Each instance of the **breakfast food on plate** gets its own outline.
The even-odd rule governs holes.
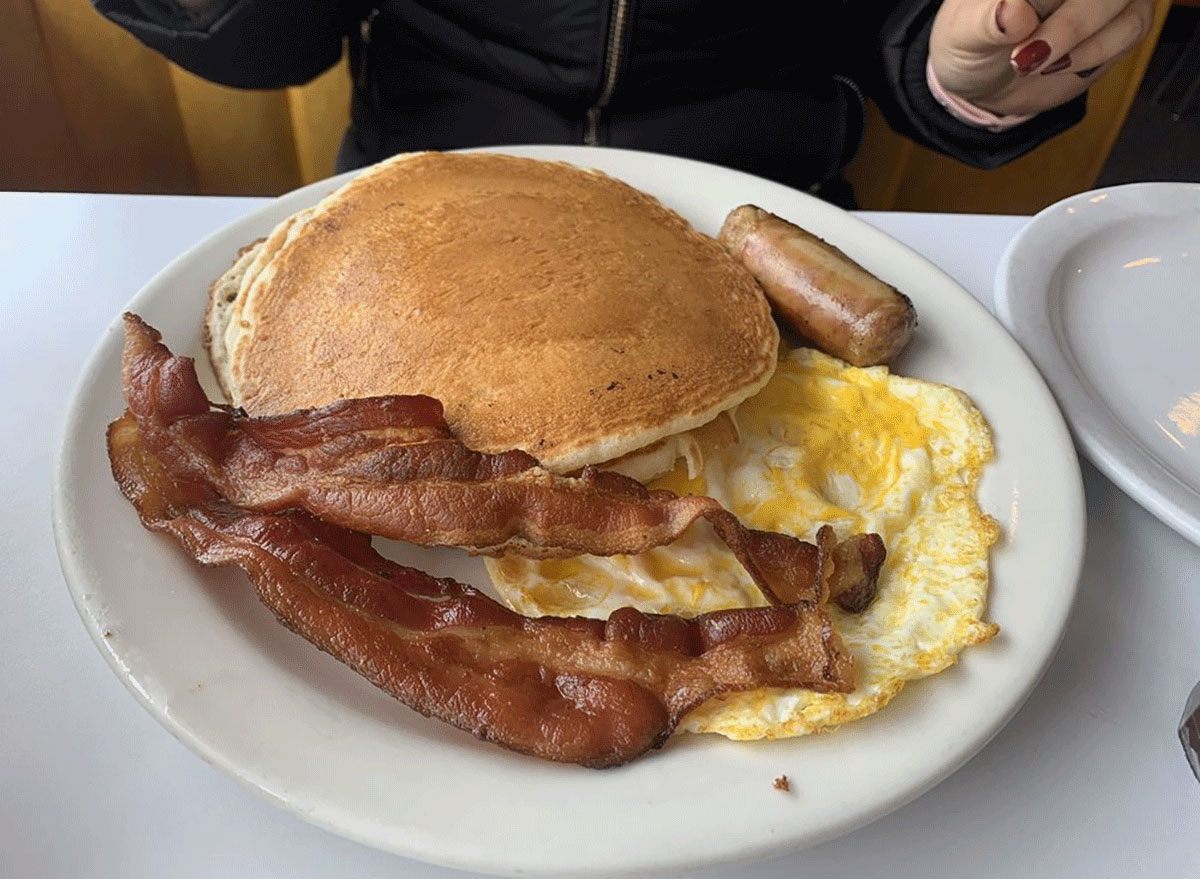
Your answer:
[[[815,546],[785,535],[747,529],[710,497],[679,497],[667,491],[650,492],[636,481],[619,474],[586,469],[579,478],[551,474],[523,451],[487,454],[465,448],[450,431],[437,401],[417,395],[341,400],[321,409],[257,418],[226,408],[213,411],[189,359],[173,357],[154,330],[132,314],[127,315],[123,373],[126,405],[136,419],[143,444],[173,476],[208,485],[230,504],[264,513],[300,507],[328,523],[419,545],[459,547],[486,554],[511,550],[538,557],[642,551],[672,541],[700,517],[708,521],[760,589],[776,603],[834,600],[851,605],[870,598],[885,552],[877,535],[854,535],[839,544],[828,529]]]
[[[251,419],[208,403],[189,359],[172,357],[152,330],[131,314],[126,319],[124,378],[127,412],[108,428],[108,449],[114,477],[147,528],[174,536],[200,564],[240,566],[281,622],[410,706],[496,743],[539,757],[600,767],[620,764],[664,742],[684,714],[718,694],[763,687],[803,687],[823,692],[853,689],[853,664],[820,604],[837,574],[828,531],[818,547],[780,535],[762,546],[767,572],[781,576],[804,596],[787,605],[731,609],[685,619],[622,608],[602,620],[522,617],[468,586],[393,564],[373,551],[368,537],[276,503],[257,513],[230,501],[227,458],[247,458],[270,471],[282,455],[283,470],[320,469],[341,455],[389,436],[383,447],[403,455],[429,427],[427,398],[391,398],[396,405],[380,408],[374,400],[357,400],[275,418]],[[235,418],[252,443],[239,442],[229,425]],[[436,453],[423,469],[433,473],[446,459]],[[610,518],[609,531],[632,524]],[[523,500],[507,502],[519,517]],[[444,433],[444,424],[433,424],[435,437]]]
[[[998,627],[985,621],[989,549],[999,536],[997,524],[981,512],[974,497],[982,470],[994,453],[989,427],[964,393],[934,383],[890,374],[884,366],[860,370],[814,350],[801,348],[785,354],[769,385],[735,411],[741,439],[737,446],[706,455],[702,471],[690,478],[684,466],[649,485],[714,497],[748,526],[804,536],[818,523],[829,523],[838,533],[875,532],[889,549],[873,601],[858,615],[830,607],[834,624],[857,664],[854,692],[819,694],[805,689],[738,693],[713,699],[683,719],[682,730],[716,732],[738,739],[797,735],[834,727],[879,710],[908,682],[953,665],[962,648],[991,639]],[[645,611],[688,616],[724,608],[762,605],[765,598],[708,528],[694,527],[678,541],[633,556],[591,557],[539,561],[510,555],[486,561],[496,589],[510,606],[525,614],[602,615],[629,603]]]
[[[209,355],[228,401],[257,416],[320,406],[338,399],[402,393],[427,395],[442,401],[451,430],[468,447],[482,452],[527,451],[552,472],[566,473],[633,453],[706,424],[762,388],[775,368],[778,334],[767,303],[752,276],[715,242],[651,197],[609,176],[564,164],[498,155],[417,153],[375,165],[313,208],[282,222],[266,240],[247,251],[213,287],[206,325]]]
[[[880,280],[837,248],[788,221],[750,204],[731,210],[720,231],[720,240],[755,276],[769,300],[790,326],[821,350],[859,367],[890,363],[907,344],[916,325],[916,313],[909,298]]]
[[[200,564],[240,566],[281,622],[417,710],[528,755],[595,766],[625,763],[683,730],[746,738],[790,736],[834,727],[880,709],[907,681],[940,671],[997,631],[985,618],[989,550],[999,531],[974,498],[992,447],[989,426],[964,393],[942,385],[849,365],[890,361],[916,325],[911,303],[825,242],[751,205],[731,212],[718,243],[649,196],[596,171],[500,155],[419,153],[381,163],[247,247],[212,287],[204,325],[205,347],[229,405],[209,403],[189,358],[174,357],[140,318],[126,316],[125,414],[109,427],[109,451],[115,479],[147,528],[174,536]],[[374,551],[369,535],[481,554],[503,605],[471,587],[395,564]],[[782,348],[770,305],[824,351]]]

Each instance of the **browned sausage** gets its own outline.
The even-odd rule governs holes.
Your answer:
[[[881,281],[837,248],[780,217],[752,205],[742,205],[729,213],[718,236],[729,252],[752,272],[778,313],[790,326],[821,350],[860,367],[888,363],[906,346],[916,325],[916,313],[908,297]]]

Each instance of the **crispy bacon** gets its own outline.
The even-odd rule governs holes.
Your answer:
[[[884,551],[878,535],[859,535],[839,545],[827,527],[818,537],[820,547],[785,535],[749,529],[711,498],[652,491],[623,475],[589,468],[577,477],[554,475],[521,450],[489,455],[465,448],[450,432],[438,401],[422,396],[394,396],[340,401],[323,408],[255,419],[228,407],[212,407],[199,384],[192,359],[172,356],[155,331],[133,314],[125,315],[124,395],[146,445],[171,473],[207,485],[233,505],[266,513],[299,507],[334,525],[422,545],[455,546],[486,554],[514,551],[537,557],[551,556],[632,554],[672,542],[699,517],[707,520],[745,567],[769,600],[782,604],[829,599],[860,609],[872,598]]]
[[[206,478],[194,479],[154,455],[134,416],[128,413],[108,427],[108,446],[114,477],[148,529],[172,535],[200,564],[238,566],[250,577],[261,599],[285,625],[411,707],[513,750],[539,757],[597,767],[618,765],[662,744],[685,713],[716,694],[768,686],[847,692],[853,688],[853,661],[816,602],[715,612],[690,620],[621,609],[606,621],[576,618],[526,618],[513,613],[472,588],[394,564],[373,552],[369,538],[296,510],[279,513],[251,512],[223,500]]]

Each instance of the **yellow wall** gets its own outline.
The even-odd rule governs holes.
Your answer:
[[[0,0],[0,19],[12,25],[0,29],[0,145],[0,188],[246,194],[275,194],[332,174],[338,144],[349,119],[349,81],[345,62],[303,87],[274,91],[242,91],[211,84],[171,64],[98,15],[85,0]]]
[[[275,194],[332,174],[337,147],[348,120],[349,82],[345,61],[306,86],[277,91],[245,92],[208,83],[167,62],[95,13],[85,0],[0,0],[0,153],[0,189],[35,189],[226,194]],[[1066,195],[1090,188],[1105,160],[1141,78],[1169,2],[1161,0],[1153,38],[1118,66],[1093,91],[1088,118],[1081,125],[1005,168],[988,172],[975,170],[921,148],[889,131],[876,113],[869,118],[866,143],[849,172],[865,208],[1030,213]]]

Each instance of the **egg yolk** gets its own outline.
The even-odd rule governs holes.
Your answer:
[[[785,355],[771,383],[738,409],[737,419],[744,435],[761,447],[752,455],[745,446],[732,452],[742,468],[753,467],[753,478],[725,479],[724,484],[740,486],[729,497],[719,498],[754,527],[803,534],[811,521],[850,519],[858,528],[867,526],[866,516],[903,498],[903,514],[919,499],[904,490],[907,475],[927,462],[937,432],[921,422],[918,407],[889,388],[886,369],[851,369],[833,359],[809,355],[798,359]],[[677,493],[708,494],[709,485],[703,474],[691,480],[682,464],[651,484]]]

